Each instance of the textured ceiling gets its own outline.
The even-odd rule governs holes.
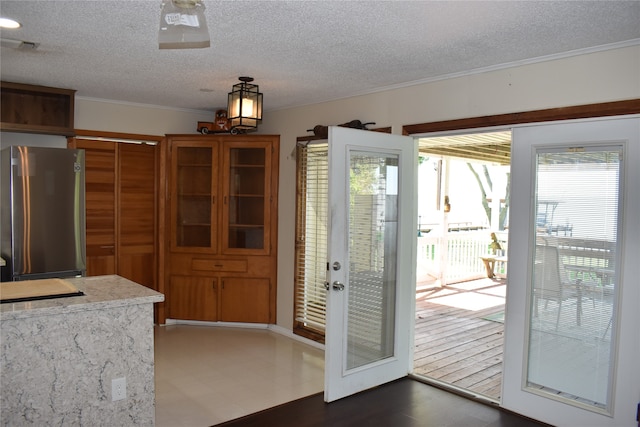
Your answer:
[[[456,74],[585,49],[634,44],[640,42],[640,1],[228,1],[204,0],[211,39],[211,48],[183,50],[159,50],[157,41],[161,0],[133,1],[1,1],[0,14],[19,20],[24,26],[17,30],[2,30],[1,37],[41,43],[35,51],[1,47],[0,68],[2,80],[75,89],[78,96],[184,108],[213,110],[226,107],[226,96],[239,76],[252,76],[264,94],[265,111],[337,99]]]

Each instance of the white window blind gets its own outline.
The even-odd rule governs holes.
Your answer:
[[[324,336],[326,316],[326,291],[325,284],[326,278],[327,246],[328,194],[328,144],[323,142],[297,146],[297,194],[296,217],[295,281],[295,314],[296,328],[305,329],[317,334]]]
[[[569,147],[549,149],[538,149],[536,157],[536,181],[535,244],[532,262],[532,288],[527,386],[559,398],[590,406],[596,410],[610,409],[611,374],[614,358],[612,343],[616,336],[617,262],[620,180],[623,156],[621,146],[599,146],[595,147]]]

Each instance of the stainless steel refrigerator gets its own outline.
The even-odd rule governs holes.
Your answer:
[[[84,150],[18,146],[13,146],[1,150],[0,166],[1,256],[6,260],[2,276],[2,281],[14,281],[44,278],[84,276],[86,271],[85,228],[85,195]]]

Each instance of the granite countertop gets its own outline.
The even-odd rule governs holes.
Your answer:
[[[0,304],[0,320],[5,320],[70,313],[80,311],[97,310],[130,305],[160,302],[164,301],[164,295],[137,283],[116,275],[107,275],[103,276],[97,276],[66,279],[86,295],[79,296]]]

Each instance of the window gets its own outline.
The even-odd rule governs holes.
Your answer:
[[[319,341],[324,342],[326,307],[327,238],[328,204],[328,144],[324,141],[302,145],[298,145],[296,154],[297,162],[296,230],[295,243],[294,314],[294,333]]]

